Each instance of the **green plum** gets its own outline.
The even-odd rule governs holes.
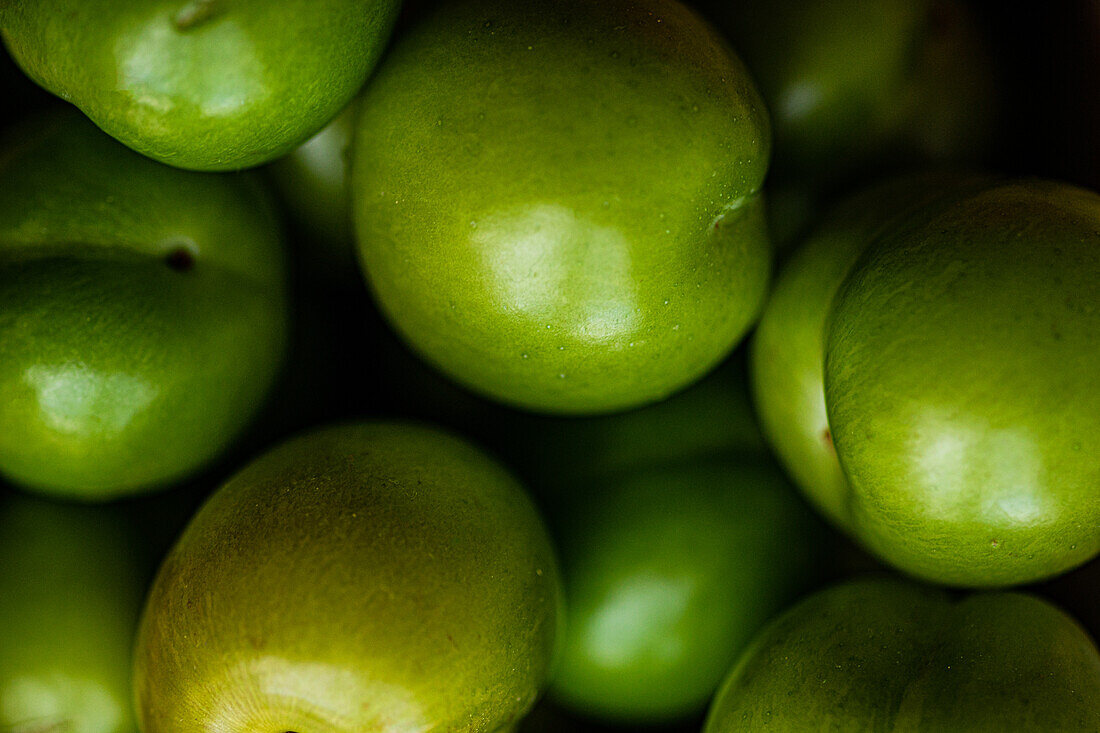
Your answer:
[[[101,128],[135,150],[167,164],[196,170],[230,170],[259,165],[285,154],[319,131],[353,98],[379,59],[398,14],[398,0],[155,0],[9,0],[0,5],[0,30],[15,60],[37,83],[79,107]]]
[[[358,265],[352,229],[348,167],[352,134],[357,106],[353,103],[316,135],[289,154],[272,163],[268,169],[269,179],[273,182],[286,206],[298,225],[309,256],[305,262],[331,280],[358,279]]]
[[[144,733],[222,730],[283,732],[438,731],[508,731],[534,703],[548,675],[561,616],[559,575],[547,531],[521,487],[505,470],[472,445],[431,428],[398,423],[369,423],[329,427],[289,441],[236,474],[197,514],[160,569],[141,621],[135,665],[136,706]]]
[[[996,137],[999,92],[991,51],[964,0],[702,0],[701,5],[734,42],[756,79],[773,118],[776,151],[768,194],[768,220],[777,248],[788,248],[805,235],[838,191],[844,192],[873,173],[883,174],[931,161],[972,161],[984,158]]]
[[[284,247],[277,218],[266,195],[251,178],[183,172],[148,160],[112,140],[75,112],[64,111],[14,129],[0,145],[0,359],[0,474],[28,488],[91,501],[152,489],[185,476],[215,458],[248,423],[276,378],[285,339]]]
[[[837,459],[826,412],[823,362],[825,330],[832,300],[847,275],[875,235],[910,212],[936,200],[946,188],[965,185],[967,178],[947,172],[898,178],[866,189],[836,206],[784,266],[751,342],[750,358],[753,393],[761,425],[771,445],[793,478],[822,513],[839,528],[850,529],[847,483]]]
[[[774,614],[810,586],[817,573],[823,537],[819,523],[773,463],[764,454],[729,454],[632,471],[586,483],[586,498],[571,503],[571,515],[558,534],[570,614],[559,666],[551,692],[558,701],[584,713],[623,723],[655,723],[701,712],[748,639]]]
[[[965,4],[959,0],[744,0],[714,9],[714,18],[730,35],[756,77],[773,117],[776,143],[776,167],[781,176],[836,180],[869,163],[882,166],[884,158],[927,160],[967,160],[988,148],[996,114],[996,91],[991,54]]]
[[[1033,581],[1066,571],[1100,552],[1100,469],[1090,457],[1100,450],[1100,393],[1093,377],[1100,345],[1100,196],[1062,184],[965,178],[950,182],[933,178],[900,183],[852,201],[816,234],[782,274],[754,345],[754,384],[765,430],[796,480],[825,513],[880,557],[910,573],[941,583],[969,586],[1001,586]]]
[[[127,527],[112,509],[59,505],[29,498],[11,498],[0,505],[0,730],[21,733],[64,731],[71,733],[131,733],[136,727],[133,717],[130,676],[132,646],[147,577],[142,551]]]
[[[954,599],[944,592],[887,578],[857,580],[817,593],[771,623],[756,639],[737,663],[712,706],[704,733],[729,733],[744,731],[865,731],[872,733],[1046,731],[1100,731],[1100,655],[1088,635],[1065,612],[1035,597],[1016,593],[989,593]]]
[[[399,39],[364,92],[353,154],[352,205],[362,262],[378,303],[399,332],[422,356],[461,383],[498,400],[537,411],[576,414],[608,412],[661,400],[720,364],[758,315],[771,267],[759,193],[770,151],[770,130],[764,106],[740,60],[705,22],[675,0],[459,0],[447,3]]]

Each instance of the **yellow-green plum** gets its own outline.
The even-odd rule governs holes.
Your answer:
[[[359,733],[363,731],[509,731],[534,703],[549,673],[560,617],[559,574],[546,529],[518,482],[473,445],[433,428],[398,423],[368,423],[329,427],[295,438],[249,465],[219,490],[197,514],[163,564],[149,596],[140,629],[135,664],[136,705],[144,733],[223,730],[280,733]]]
[[[781,275],[754,345],[753,375],[763,426],[794,478],[827,515],[880,557],[911,574],[942,583],[969,586],[1003,586],[1033,581],[1065,571],[1100,553],[1100,469],[1090,457],[1100,450],[1100,393],[1092,374],[1100,353],[1100,196],[1067,185],[1047,182],[933,178],[897,183],[851,201],[817,232]]]
[[[0,730],[21,733],[64,731],[71,733],[132,733],[136,728],[132,710],[131,679],[132,648],[147,577],[142,550],[129,528],[112,508],[61,505],[24,497],[12,497],[0,503]]]
[[[418,352],[454,379],[495,399],[538,411],[574,414],[608,412],[657,401],[701,377],[727,355],[758,315],[771,267],[759,193],[770,151],[770,129],[763,105],[741,61],[707,24],[676,0],[460,0],[449,2],[399,39],[364,92],[353,154],[352,205],[362,262],[376,298],[393,325]]]
[[[767,626],[742,655],[713,704],[703,733],[729,733],[762,730],[789,733],[808,731],[866,731],[870,733],[916,733],[923,730],[974,733],[1080,731],[1100,730],[1100,656],[1092,641],[1071,617],[1043,600],[1019,593],[984,593],[956,599],[943,591],[887,578],[867,578],[848,582],[811,596]]]
[[[170,165],[197,170],[232,170],[258,165],[285,154],[319,131],[352,99],[378,61],[397,16],[400,0],[126,0],[14,0],[0,4],[0,31],[15,60],[37,83],[79,107],[101,128],[135,150]]]
[[[279,369],[285,337],[284,249],[278,221],[266,195],[251,178],[183,172],[146,159],[109,138],[76,112],[64,111],[14,129],[0,145],[0,349],[0,475],[34,490],[88,500],[102,499],[161,487],[209,463],[241,432],[261,404]]]

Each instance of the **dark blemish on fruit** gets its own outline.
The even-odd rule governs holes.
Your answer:
[[[195,262],[193,254],[186,248],[180,247],[171,251],[166,255],[164,260],[166,265],[172,270],[178,272],[187,272],[193,269]]]
[[[827,427],[821,434],[822,439],[830,448],[833,447],[833,441],[832,437],[831,432]]]
[[[187,32],[195,29],[215,18],[223,12],[222,0],[193,0],[173,16],[173,25],[179,32]]]
[[[997,549],[1000,545],[1000,541],[995,539],[991,540],[991,545],[993,549]]]

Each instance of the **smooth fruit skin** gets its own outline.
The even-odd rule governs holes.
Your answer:
[[[250,178],[181,172],[145,159],[109,138],[76,112],[64,111],[12,131],[0,149],[0,379],[0,474],[28,488],[79,499],[99,500],[160,487],[203,466],[220,453],[247,424],[271,386],[282,357],[286,325],[282,240],[276,216],[267,198]]]
[[[822,528],[777,468],[765,455],[728,453],[720,456],[631,471],[587,483],[585,498],[573,502],[570,517],[558,533],[569,608],[569,621],[551,694],[560,703],[581,712],[620,723],[649,724],[681,718],[702,710],[747,642],[765,622],[811,584],[821,552]]]
[[[399,0],[185,0],[13,0],[0,7],[0,25],[5,43],[18,63],[39,84],[77,106],[109,134],[143,154],[173,166],[199,170],[234,170],[262,164],[285,154],[316,133],[351,100],[378,61],[398,14]]]
[[[754,75],[772,114],[776,140],[776,168],[786,178],[838,179],[868,164],[882,164],[882,158],[929,160],[969,160],[988,146],[995,119],[995,89],[990,54],[971,14],[959,0],[747,0],[714,9],[715,20],[728,32]]]
[[[0,505],[0,727],[4,731],[67,731],[73,733],[132,733],[136,728],[131,705],[130,672],[132,644],[147,578],[138,545],[117,514],[108,509],[59,505],[22,497],[10,497]]]
[[[999,92],[993,59],[982,30],[965,2],[952,0],[701,0],[701,7],[731,39],[756,79],[773,119],[776,152],[769,180],[768,225],[777,251],[798,243],[829,209],[838,193],[847,194],[873,177],[906,171],[923,164],[982,160],[989,153],[998,131]]]
[[[949,191],[978,183],[979,178],[949,173],[929,173],[890,180],[855,194],[833,209],[782,268],[750,345],[750,371],[753,396],[763,432],[787,471],[815,506],[836,526],[853,530],[848,501],[848,484],[836,456],[826,410],[824,390],[824,344],[827,321],[835,295],[862,254],[879,234]]]
[[[135,664],[135,683],[140,720],[144,733],[222,730],[359,732],[364,731],[496,731],[514,724],[532,706],[546,679],[560,619],[559,575],[548,537],[535,509],[513,478],[480,450],[445,433],[411,424],[376,423],[331,427],[294,439],[254,462],[218,491],[195,517],[160,570],[143,615]]]
[[[896,181],[852,198],[821,226],[781,274],[752,346],[752,372],[755,397],[765,434],[795,481],[829,519],[885,560],[907,572],[940,583],[967,586],[1003,586],[1038,580],[1070,569],[1100,552],[1100,500],[1096,495],[1100,472],[1087,458],[1100,398],[1086,366],[1100,357],[1096,331],[1100,317],[1100,261],[1096,255],[1100,224],[1100,198],[1062,184],[936,174]]]
[[[353,161],[353,209],[362,262],[377,300],[397,330],[424,357],[459,382],[498,400],[537,411],[574,414],[608,412],[657,401],[701,377],[724,358],[756,318],[769,275],[770,258],[758,192],[766,170],[771,141],[766,113],[746,71],[725,43],[695,14],[673,0],[586,2],[580,0],[461,0],[446,5],[397,42],[364,94]]]
[[[942,591],[885,578],[856,580],[815,594],[773,622],[759,635],[734,668],[713,704],[703,733],[731,733],[735,731],[860,731],[890,733],[945,731],[968,733],[1011,731],[1083,731],[1100,729],[1100,656],[1089,637],[1067,614],[1035,597],[1013,593],[977,594],[956,601]]]
[[[850,485],[850,508],[862,540],[882,557],[906,571],[942,583],[977,586],[1009,585],[1036,580],[1066,571],[1100,552],[1100,426],[1100,391],[1094,373],[1100,358],[1100,196],[1062,184],[1027,181],[999,183],[960,193],[875,242],[835,296],[825,342],[825,400],[836,450]]]

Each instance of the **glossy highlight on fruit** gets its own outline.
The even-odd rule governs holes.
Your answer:
[[[0,731],[68,731],[72,733],[132,733],[135,729],[130,682],[132,645],[147,579],[139,545],[121,517],[112,509],[60,505],[25,497],[9,497],[0,502]]]
[[[788,183],[794,177],[834,182],[868,166],[881,166],[888,161],[971,161],[990,147],[997,106],[993,65],[986,42],[967,4],[955,0],[744,0],[734,3],[716,3],[712,14],[742,52],[772,113],[775,130],[777,170]]]
[[[771,138],[765,110],[748,74],[731,50],[698,16],[674,0],[583,2],[579,0],[461,0],[446,4],[397,42],[364,93],[353,161],[353,211],[363,266],[378,302],[400,334],[424,357],[459,382],[495,399],[538,411],[575,414],[608,412],[658,401],[703,376],[726,356],[756,318],[771,268],[759,190],[767,167]]]
[[[76,105],[106,132],[139,152],[172,166],[200,170],[234,170],[262,164],[292,150],[327,124],[355,95],[380,57],[397,16],[400,0],[126,0],[13,0],[0,5],[0,25],[6,45],[22,68],[42,86]]]
[[[0,475],[36,491],[86,500],[99,500],[159,488],[202,467],[223,451],[251,420],[272,385],[282,358],[286,327],[283,246],[278,221],[267,196],[250,177],[188,173],[155,163],[115,142],[74,111],[67,110],[12,129],[0,145],[0,349]]]
[[[558,569],[546,531],[524,491],[508,473],[474,446],[435,429],[399,423],[366,423],[325,428],[292,440],[252,463],[220,489],[197,514],[161,568],[144,613],[134,668],[138,710],[144,733],[233,730],[353,733],[376,730],[496,732],[514,725],[533,705],[547,678],[561,617]]]
[[[582,493],[570,500],[571,513],[558,533],[570,617],[551,694],[556,701],[588,715],[622,723],[651,724],[701,712],[745,644],[771,616],[812,585],[825,542],[819,523],[770,459],[762,454],[728,452],[716,456],[623,472],[584,483]]]
[[[1100,552],[1100,470],[1090,456],[1100,449],[1100,392],[1092,375],[1100,348],[1100,196],[1051,182],[960,179],[952,183],[931,178],[862,195],[821,228],[781,275],[754,346],[754,383],[765,431],[803,490],[839,525],[883,559],[912,574],[941,583],[969,586],[1001,586],[1033,581],[1069,570]]]
[[[1100,656],[1092,641],[1072,618],[1040,598],[1016,593],[987,593],[955,599],[943,591],[886,578],[854,580],[813,595],[771,623],[756,639],[737,663],[713,704],[703,733],[727,733],[762,730],[780,733],[822,730],[915,733],[922,731],[1083,731],[1100,729]]]

